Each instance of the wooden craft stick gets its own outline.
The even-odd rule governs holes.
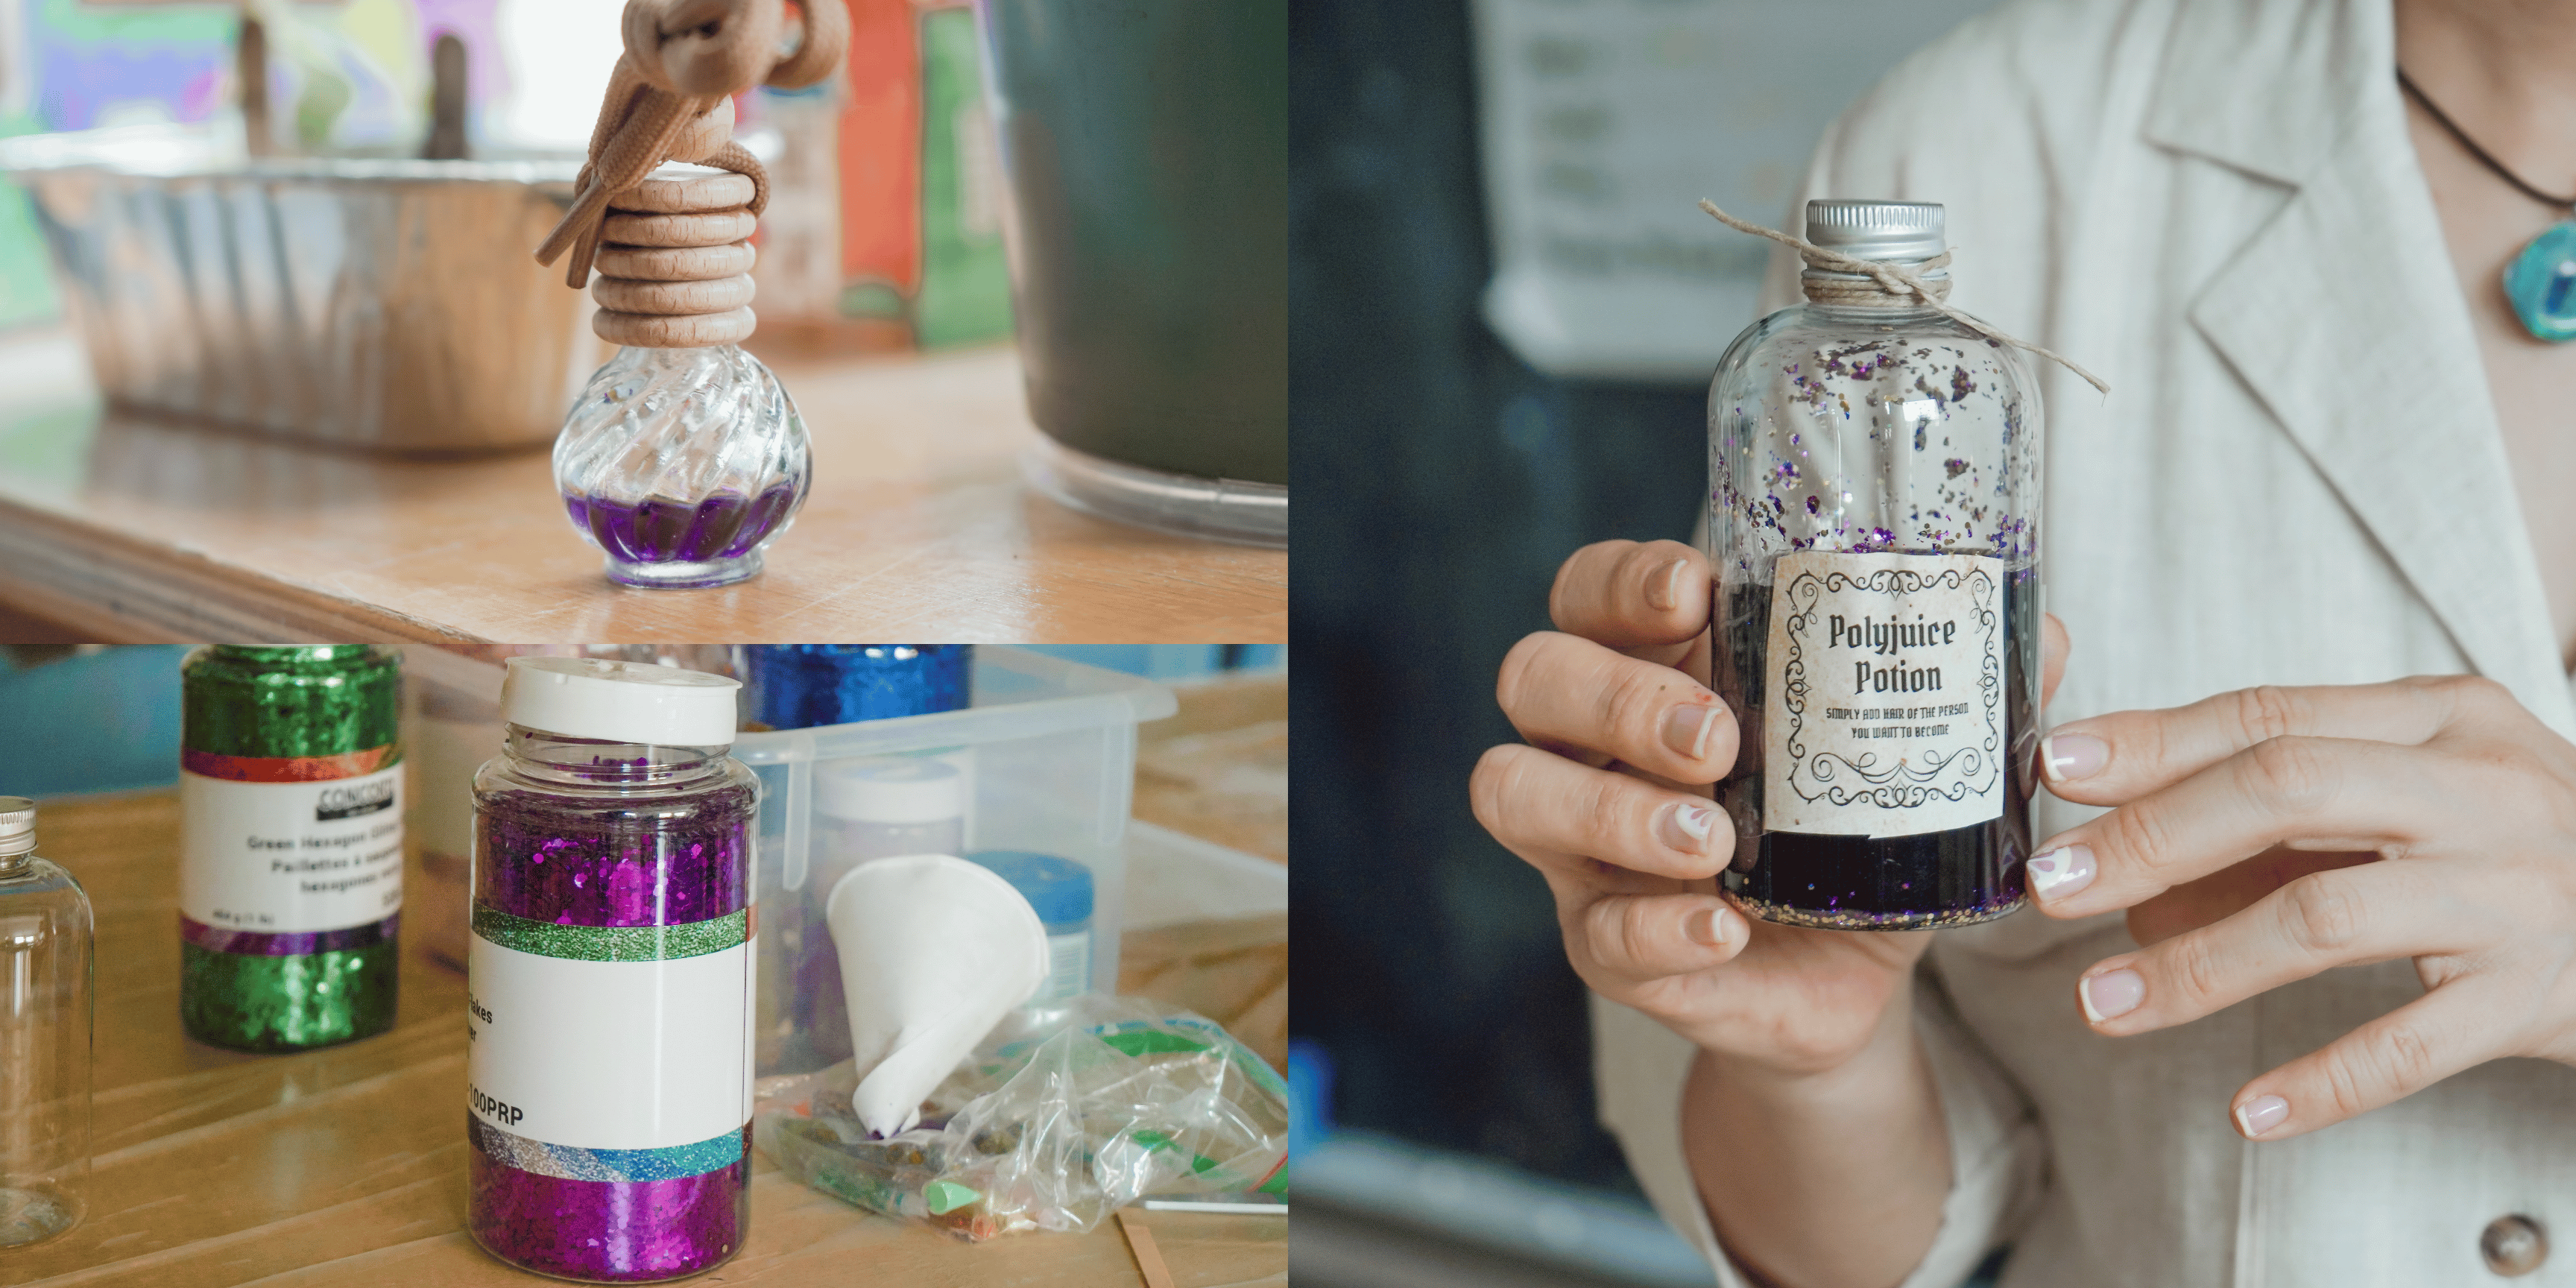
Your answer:
[[[1120,1209],[1116,1214],[1122,1232],[1134,1257],[1147,1288],[1174,1288],[1174,1282],[1159,1252],[1152,1232],[1132,1209]]]

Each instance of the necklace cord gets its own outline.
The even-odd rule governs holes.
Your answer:
[[[2402,89],[2473,156],[2525,195],[2541,203],[2563,209],[2576,209],[2576,197],[2561,197],[2542,192],[2518,176],[2469,136],[2463,128],[2437,106],[2400,66],[2396,70],[2396,77]]]

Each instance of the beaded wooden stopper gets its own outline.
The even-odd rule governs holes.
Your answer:
[[[599,307],[592,320],[595,334],[620,346],[686,348],[740,343],[754,332],[752,267],[757,255],[748,241],[758,222],[749,207],[755,191],[753,179],[735,172],[651,178],[611,200],[594,266],[600,274],[590,288]]]

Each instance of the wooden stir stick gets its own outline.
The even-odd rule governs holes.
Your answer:
[[[1164,1261],[1161,1257],[1153,1234],[1134,1210],[1122,1208],[1115,1213],[1122,1232],[1148,1288],[1174,1288],[1174,1282]]]

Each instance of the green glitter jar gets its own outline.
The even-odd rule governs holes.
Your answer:
[[[255,1052],[294,1052],[370,1036],[393,1027],[396,1009],[402,866],[402,774],[399,743],[400,657],[390,649],[359,645],[217,646],[196,650],[183,664],[180,1018],[187,1036],[213,1045]]]

